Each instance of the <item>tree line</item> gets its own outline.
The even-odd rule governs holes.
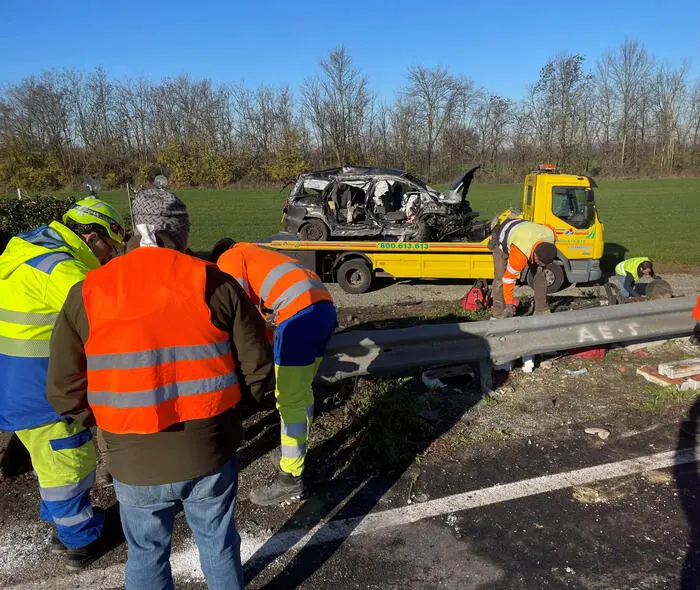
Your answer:
[[[443,67],[410,66],[403,86],[391,101],[380,100],[372,91],[370,83],[343,47],[335,48],[319,61],[317,72],[293,90],[288,87],[262,86],[255,88],[195,78],[187,74],[158,81],[112,79],[105,70],[46,72],[6,86],[0,92],[0,187],[47,189],[79,184],[85,176],[99,177],[108,188],[150,181],[156,173],[167,173],[173,186],[221,186],[288,181],[304,170],[347,164],[379,165],[406,169],[433,182],[448,181],[473,163],[483,164],[481,179],[499,182],[519,182],[524,172],[541,162],[554,162],[564,170],[598,176],[693,175],[700,173],[700,80],[689,80],[688,62],[673,65],[659,62],[637,41],[627,40],[589,65],[581,54],[561,54],[546,62],[520,102],[492,94],[465,75],[458,75]]]

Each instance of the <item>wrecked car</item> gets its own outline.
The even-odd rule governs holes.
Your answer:
[[[477,165],[471,168],[456,180],[447,191],[441,193],[406,171],[377,167],[347,166],[306,173],[298,177],[286,200],[283,217],[284,231],[300,235],[301,240],[320,241],[335,239],[381,239],[387,241],[460,241],[481,242],[489,233],[489,222],[477,221],[479,213],[472,211],[467,195],[475,172],[481,167]]]

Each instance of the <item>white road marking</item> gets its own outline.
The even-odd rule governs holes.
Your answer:
[[[678,451],[669,451],[642,457],[523,480],[453,495],[421,503],[371,513],[366,516],[335,521],[330,520],[342,506],[337,507],[330,516],[308,531],[300,529],[281,532],[265,538],[246,535],[242,539],[241,553],[244,563],[253,559],[268,559],[283,555],[290,557],[306,545],[317,545],[383,529],[401,526],[429,518],[491,505],[567,488],[695,462],[697,449],[690,448]],[[116,564],[100,570],[86,571],[76,575],[22,584],[11,588],[27,590],[62,586],[94,590],[119,586],[122,582],[124,564]],[[204,579],[199,567],[196,547],[192,544],[186,549],[171,556],[173,576],[182,579]]]

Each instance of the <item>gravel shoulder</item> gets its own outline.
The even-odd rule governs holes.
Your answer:
[[[327,285],[337,306],[341,308],[366,308],[413,304],[434,301],[459,301],[474,282],[472,279],[458,282],[442,280],[404,280],[378,279],[373,290],[365,294],[353,295],[346,293],[336,284]],[[662,274],[663,279],[669,282],[676,296],[695,295],[700,294],[700,274]],[[598,289],[595,285],[591,286],[587,285],[579,286],[570,286],[555,295],[560,296],[581,296],[592,289]],[[516,297],[533,295],[533,290],[526,286],[518,286],[515,291]]]

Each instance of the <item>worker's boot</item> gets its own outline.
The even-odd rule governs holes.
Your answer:
[[[102,536],[88,545],[84,547],[76,549],[72,548],[67,548],[65,552],[66,564],[66,568],[70,571],[78,571],[87,567],[106,553],[107,547]]]
[[[49,552],[53,554],[64,554],[67,550],[66,546],[61,542],[58,536],[57,532],[54,531],[50,539],[49,544]]]
[[[302,476],[295,476],[278,470],[277,476],[271,484],[254,488],[250,494],[250,500],[255,504],[261,506],[270,506],[285,503],[289,503],[301,500],[304,494],[304,488]]]

